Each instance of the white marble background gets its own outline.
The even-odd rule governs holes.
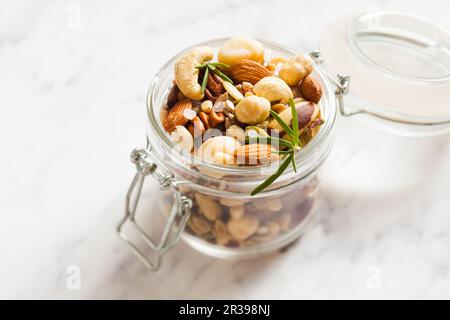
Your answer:
[[[320,34],[326,24],[341,14],[375,7],[404,10],[419,13],[450,29],[450,3],[444,0],[352,1],[249,1],[178,1],[36,1],[0,0],[0,139],[2,150],[0,161],[0,298],[314,298],[450,298],[450,135],[421,139],[395,137],[366,127],[352,120],[338,119],[335,147],[325,166],[324,201],[318,220],[300,242],[283,254],[252,261],[240,262],[222,261],[202,255],[182,243],[167,255],[162,268],[157,274],[148,272],[115,235],[115,227],[123,212],[123,199],[134,170],[128,159],[132,147],[145,145],[144,105],[147,86],[162,63],[179,50],[193,43],[210,38],[241,34],[276,40],[301,50],[310,50],[317,47]],[[67,286],[67,267],[78,264],[81,271],[81,289],[72,291]],[[380,286],[374,286],[373,280],[379,270]]]

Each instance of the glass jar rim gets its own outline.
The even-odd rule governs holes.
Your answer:
[[[152,139],[147,135],[147,143],[151,146],[155,142],[162,147],[164,152],[167,152],[174,149],[174,143],[164,129],[159,119],[160,115],[160,107],[157,102],[157,87],[162,74],[169,68],[180,55],[195,47],[204,46],[219,45],[230,39],[229,37],[212,39],[199,43],[193,45],[181,51],[176,54],[164,64],[156,74],[149,88],[147,95],[147,104],[146,106],[148,123]],[[319,68],[314,68],[314,71],[320,79],[323,85],[323,95],[322,99],[327,99],[326,103],[329,110],[318,133],[311,142],[296,155],[297,166],[300,167],[306,163],[326,141],[334,127],[337,111],[334,90],[331,83]],[[224,166],[206,162],[195,156],[195,163],[201,165],[201,167],[222,174],[226,177],[235,176],[244,177],[262,173],[261,171],[267,172],[267,176],[274,173],[278,167],[278,163],[254,166]],[[192,163],[192,158],[180,153],[182,160],[176,168],[191,174],[200,175],[207,180],[220,180],[209,175],[197,170],[193,170],[189,164]],[[288,54],[294,56],[297,51],[275,42],[261,39],[255,39],[261,42],[265,46],[269,46],[284,51]],[[295,181],[300,180],[307,176],[321,165],[323,161],[315,161],[309,171],[297,173]],[[284,172],[283,176],[293,173],[293,168],[291,167]]]

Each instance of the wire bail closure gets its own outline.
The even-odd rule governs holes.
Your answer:
[[[125,242],[132,251],[144,264],[149,270],[156,271],[160,268],[162,254],[172,248],[179,240],[189,218],[192,205],[192,200],[187,197],[182,195],[179,191],[179,185],[186,183],[185,181],[175,181],[174,176],[170,169],[155,157],[153,157],[149,149],[134,149],[131,154],[131,160],[136,166],[136,173],[127,192],[125,204],[125,214],[118,225],[116,230],[121,239]],[[165,191],[169,191],[173,194],[174,203],[166,221],[160,240],[156,243],[136,221],[135,216],[145,178],[150,174],[159,184],[161,190]],[[137,244],[130,240],[123,231],[123,227],[128,221],[139,237],[154,254],[153,261],[138,248]]]
[[[320,70],[332,84],[336,87],[335,94],[340,112],[344,116],[351,116],[359,113],[362,111],[351,112],[345,105],[344,100],[344,96],[348,94],[350,86],[351,80],[350,76],[348,75],[337,74],[337,78],[328,73],[323,67],[319,67],[325,60],[321,57],[320,51],[314,51],[309,53],[309,54],[316,64],[320,69]]]

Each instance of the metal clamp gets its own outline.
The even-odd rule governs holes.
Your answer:
[[[320,68],[321,73],[323,73],[328,80],[336,87],[335,94],[337,101],[339,109],[342,115],[347,116],[351,116],[355,114],[360,113],[360,111],[352,112],[345,107],[344,98],[349,92],[350,85],[351,79],[349,75],[345,75],[337,74],[337,78],[328,73],[324,68]],[[321,56],[320,51],[314,51],[309,53],[309,54],[316,64],[318,66],[322,64],[324,60]]]
[[[152,155],[149,149],[134,149],[131,154],[131,160],[136,166],[137,171],[132,181],[126,196],[125,209],[125,215],[118,225],[116,231],[132,251],[144,264],[150,270],[155,271],[160,267],[162,254],[174,246],[178,241],[190,215],[190,209],[192,206],[192,202],[188,197],[182,196],[178,189],[179,185],[186,182],[180,181],[174,181],[174,177],[170,169]],[[162,235],[158,243],[153,240],[136,221],[135,216],[145,178],[149,175],[153,176],[158,182],[162,191],[172,191],[174,203],[166,221]],[[127,221],[134,228],[137,234],[153,252],[155,256],[153,261],[142,252],[135,243],[130,240],[122,230]]]

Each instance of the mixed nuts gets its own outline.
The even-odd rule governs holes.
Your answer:
[[[323,122],[318,104],[322,95],[322,89],[319,83],[310,75],[313,69],[313,61],[308,55],[300,54],[292,58],[276,57],[268,61],[264,61],[264,47],[256,40],[244,36],[228,40],[218,51],[218,61],[213,61],[215,51],[208,46],[196,47],[181,56],[175,63],[175,76],[174,83],[167,98],[167,114],[163,120],[163,128],[171,134],[175,142],[184,146],[183,150],[191,152],[205,161],[224,164],[223,156],[215,157],[201,151],[207,148],[203,144],[209,145],[209,149],[221,149],[224,139],[209,140],[217,135],[217,130],[223,135],[233,138],[241,145],[246,144],[245,137],[252,136],[283,137],[286,133],[280,123],[271,113],[272,111],[279,115],[282,120],[292,127],[292,114],[289,105],[290,100],[294,102],[298,116],[301,140],[307,143],[314,137]],[[233,154],[232,150],[221,152],[227,154],[226,165],[259,165],[267,158],[277,162],[281,157],[267,157],[264,153],[258,153],[265,159],[260,159],[258,154],[255,163],[241,162],[237,159],[241,152]],[[179,126],[184,126],[191,135],[181,134]],[[201,143],[199,148],[195,148],[194,140]],[[235,150],[235,143],[226,143]],[[210,147],[214,143],[220,143],[217,147]],[[212,129],[216,130],[214,134],[208,134]],[[181,138],[190,140],[181,143]],[[172,134],[176,129],[177,133]]]
[[[173,87],[169,90],[164,111],[161,115],[162,126],[172,139],[176,147],[207,162],[227,166],[255,166],[280,162],[276,175],[268,179],[252,193],[260,192],[278,177],[291,164],[296,171],[295,154],[314,138],[323,122],[319,105],[322,95],[322,89],[318,81],[312,77],[313,61],[309,55],[299,54],[294,57],[278,57],[265,61],[265,49],[259,41],[246,37],[229,39],[217,52],[217,61],[214,61],[215,51],[208,46],[196,47],[183,54],[175,63]],[[229,247],[246,245],[268,241],[296,226],[311,209],[314,198],[315,180],[305,187],[281,198],[262,198],[241,202],[236,200],[209,196],[190,191],[186,194],[194,201],[191,217],[188,222],[188,229],[193,233],[211,242]]]
[[[187,226],[187,230],[194,235],[201,238],[210,243],[228,247],[241,247],[258,245],[275,239],[285,234],[303,222],[312,209],[316,200],[318,187],[316,177],[312,179],[294,192],[287,193],[278,198],[260,198],[236,199],[200,194],[194,191],[190,191],[185,194],[194,200]]]

